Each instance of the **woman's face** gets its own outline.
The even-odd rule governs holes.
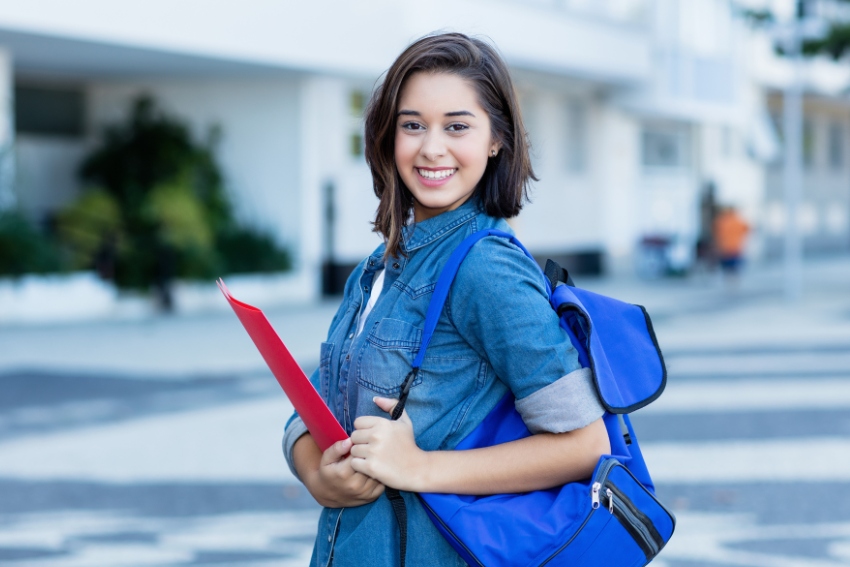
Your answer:
[[[489,117],[479,103],[475,88],[466,80],[454,74],[420,72],[409,77],[400,95],[395,138],[395,163],[402,180],[414,197],[414,219],[418,222],[457,208],[470,198],[483,175],[492,151],[499,151],[499,145],[493,141]]]

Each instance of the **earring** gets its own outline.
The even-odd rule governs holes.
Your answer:
[[[498,152],[494,149],[490,152],[491,157],[496,157],[497,153]]]

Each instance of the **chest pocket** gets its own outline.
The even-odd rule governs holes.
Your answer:
[[[401,384],[411,369],[411,365],[420,345],[422,331],[411,324],[398,319],[383,319],[373,326],[361,351],[358,370],[356,374],[358,385],[384,396],[396,397],[399,393]],[[421,374],[413,383],[412,387],[419,385],[422,380]]]

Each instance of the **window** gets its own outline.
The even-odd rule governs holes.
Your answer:
[[[843,124],[839,123],[831,123],[829,129],[829,165],[834,170],[842,170],[844,163],[844,131]]]
[[[354,158],[360,158],[364,156],[364,142],[363,121],[366,102],[366,96],[364,92],[359,90],[355,90],[350,93],[349,100],[349,134],[348,139],[349,155]]]
[[[572,101],[567,106],[567,142],[566,146],[567,152],[567,166],[569,171],[575,173],[582,173],[586,170],[587,164],[587,120],[586,116],[587,110],[586,104],[576,101]]]
[[[653,125],[645,126],[642,132],[642,162],[644,167],[653,168],[683,168],[689,166],[690,156],[689,129],[684,125],[674,125]]]
[[[84,115],[85,101],[84,92],[80,89],[17,85],[14,90],[15,130],[20,133],[59,136],[78,137],[84,135]]]

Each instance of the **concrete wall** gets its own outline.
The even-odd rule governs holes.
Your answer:
[[[385,69],[391,61],[412,39],[436,30],[452,29],[490,36],[514,65],[621,81],[638,81],[648,72],[650,63],[645,28],[614,16],[619,4],[645,4],[643,0],[595,2],[613,9],[579,10],[570,3],[520,1],[492,2],[485,0],[433,0],[427,3],[368,0],[353,2],[322,0],[307,2],[256,0],[221,2],[149,0],[127,0],[117,3],[106,0],[81,0],[71,3],[60,0],[33,0],[6,4],[0,15],[0,33],[4,30],[93,41],[106,45],[112,44],[276,67],[333,74],[376,75]],[[66,59],[65,53],[53,53],[54,62]],[[186,23],[191,22],[191,33],[186,33]]]

